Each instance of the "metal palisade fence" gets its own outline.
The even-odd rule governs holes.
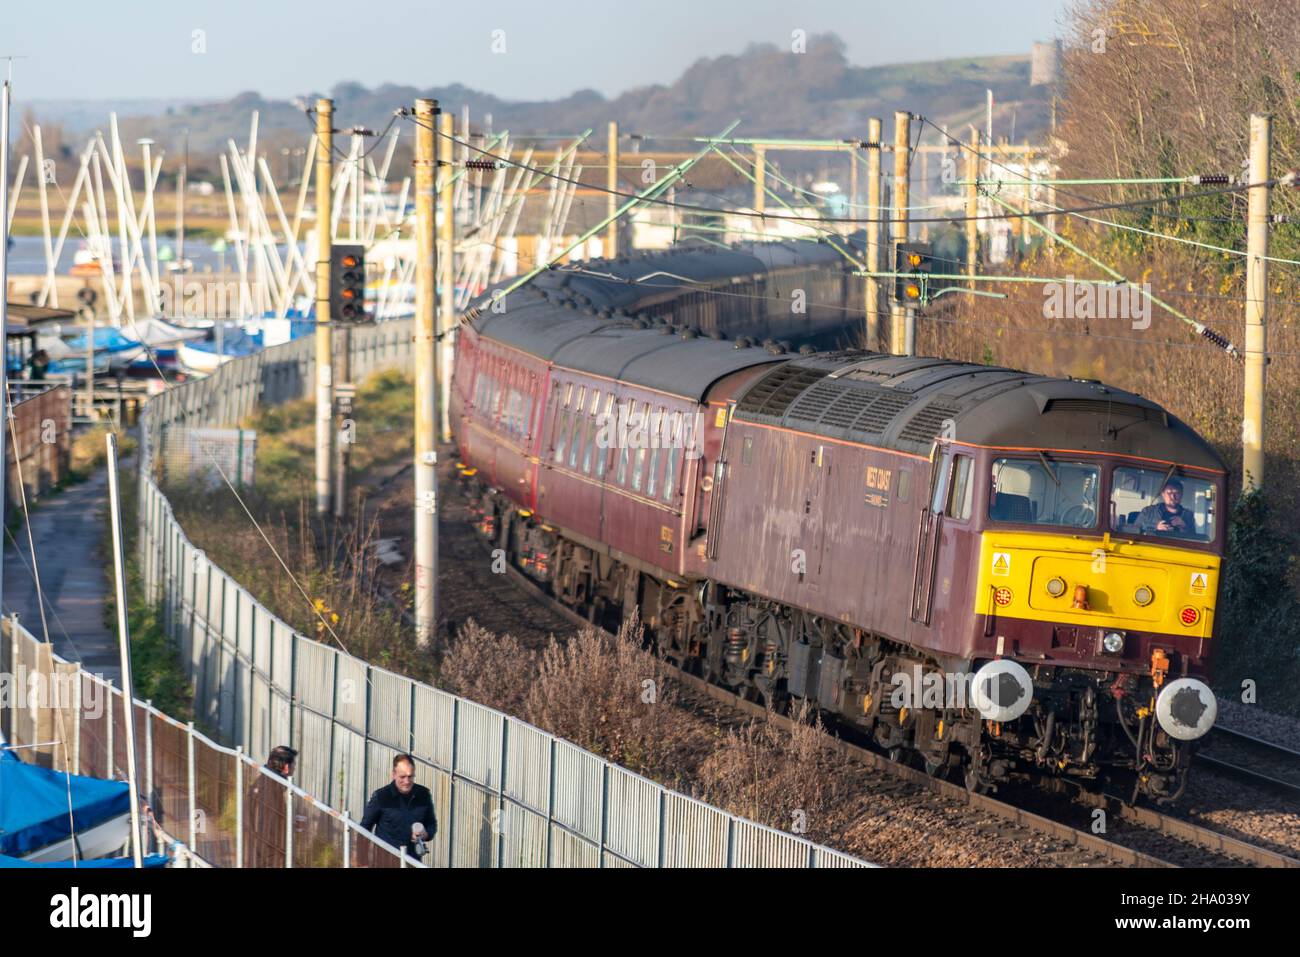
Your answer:
[[[177,842],[184,848],[172,856],[174,865],[206,867],[427,867],[360,828],[356,822],[255,762],[240,746],[226,747],[136,698],[133,702],[142,801],[149,807],[148,850],[164,851]],[[109,682],[53,654],[51,645],[40,641],[11,617],[0,622],[0,659],[11,679],[0,712],[5,738],[32,762],[74,774],[120,779],[126,776],[126,741],[123,693]]]
[[[669,866],[863,866],[864,862],[789,834],[756,824],[667,789],[512,717],[377,667],[294,632],[189,542],[154,479],[154,457],[168,428],[231,427],[260,403],[275,404],[309,394],[313,371],[311,339],[300,339],[224,365],[208,378],[185,383],[150,401],[143,416],[139,506],[140,556],[147,597],[160,604],[163,624],[196,687],[196,715],[226,744],[258,756],[285,742],[300,750],[295,779],[306,792],[353,819],[360,817],[368,794],[389,781],[392,757],[407,751],[417,759],[417,780],[431,787],[439,828],[431,845],[431,866]],[[381,368],[406,368],[411,361],[411,324],[399,321],[354,329],[352,367],[357,380]]]

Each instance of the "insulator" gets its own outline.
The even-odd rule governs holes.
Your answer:
[[[1201,335],[1215,345],[1231,354],[1236,354],[1236,350],[1230,341],[1224,336],[1207,327],[1201,328]]]
[[[1206,185],[1211,186],[1226,185],[1230,184],[1231,178],[1228,174],[1220,173],[1214,174],[1202,174],[1192,177],[1193,185]]]
[[[494,170],[498,167],[496,161],[490,160],[471,159],[465,161],[464,165],[466,169],[479,170]]]

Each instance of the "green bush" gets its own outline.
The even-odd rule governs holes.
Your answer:
[[[1300,715],[1300,607],[1292,587],[1294,558],[1284,529],[1280,527],[1265,494],[1257,491],[1240,495],[1230,517],[1226,563],[1222,586],[1213,669],[1215,689],[1224,696],[1239,700],[1244,680],[1254,681],[1257,691],[1256,703],[1268,711]]]

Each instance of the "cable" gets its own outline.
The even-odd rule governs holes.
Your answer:
[[[358,155],[355,161],[349,153],[344,153],[331,143],[331,152],[345,164],[357,165],[360,170],[360,162],[365,159],[375,150],[379,147],[399,117],[399,113],[395,110],[388,123],[379,134],[359,134],[361,135],[374,135],[374,141],[368,149]],[[315,107],[304,107],[303,113],[313,134],[317,132],[313,121],[317,115]],[[353,136],[352,130],[335,129],[331,128],[331,133],[346,133]]]
[[[442,133],[434,127],[429,127],[404,110],[406,119],[458,144],[506,165],[527,169],[558,180],[585,186],[591,191],[607,193],[630,199],[638,199],[644,203],[698,212],[726,214],[761,218],[767,215],[738,209],[687,205],[612,189],[594,184],[587,184],[514,161]],[[1162,196],[1121,202],[1098,204],[1071,209],[1064,209],[1060,212],[1086,212],[1145,207],[1151,205],[1217,195],[1239,193],[1251,189],[1277,185],[1280,181],[1275,179],[1259,183],[1224,186],[1178,196]],[[954,223],[976,220],[1004,220],[1042,217],[1046,213],[1013,211],[1008,213],[971,216],[909,218],[911,223]],[[893,218],[835,217],[784,215],[775,218],[799,221],[813,221],[826,223],[857,224],[895,222]]]
[[[949,134],[922,115],[920,120],[936,129],[946,137],[949,143],[966,152],[973,153],[976,157],[1017,176],[1023,175],[1020,171],[965,143]],[[1239,220],[1228,217],[1192,217],[1177,213],[1165,213],[1152,209],[1153,214],[1182,221],[1239,222]],[[1053,187],[1061,194],[1086,202],[1092,202],[1091,197],[1060,187]],[[1202,192],[1198,193],[1166,197],[1167,201],[1178,202],[1187,199],[1199,198],[1210,194]],[[1272,180],[1262,184],[1248,184],[1238,189],[1249,189],[1258,186],[1270,186],[1278,184],[1279,180]],[[1060,212],[1073,212],[1062,208]]]

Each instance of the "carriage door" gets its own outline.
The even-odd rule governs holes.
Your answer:
[[[933,459],[929,501],[920,514],[915,559],[911,619],[921,624],[929,625],[933,594],[933,589],[943,517],[954,457],[951,453],[937,454],[937,449]]]

